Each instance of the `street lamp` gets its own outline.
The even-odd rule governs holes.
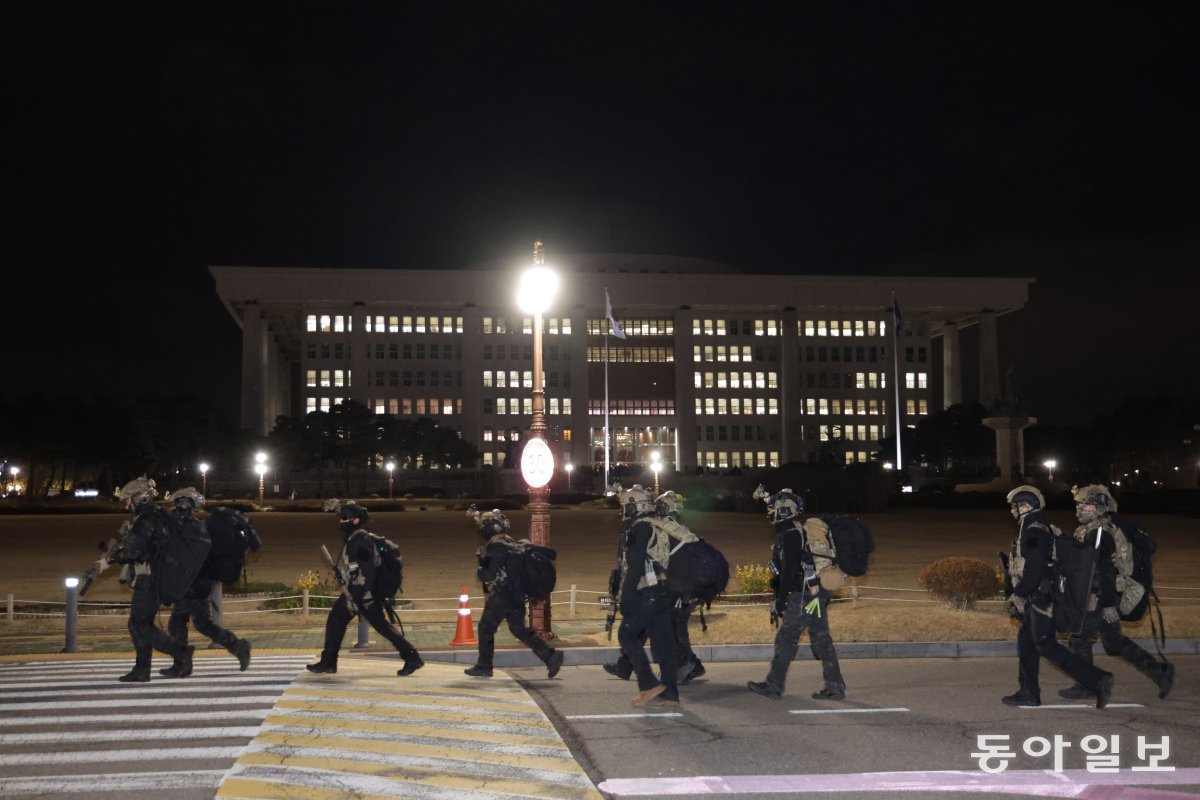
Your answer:
[[[12,477],[12,488],[14,495],[19,495],[19,491],[18,476],[20,471],[20,467],[12,466],[10,469],[10,474]]]
[[[656,497],[661,492],[660,487],[659,474],[662,468],[661,457],[659,451],[653,451],[650,456],[651,460],[651,468],[654,474],[654,490]]]
[[[572,473],[574,468],[572,464],[568,463],[565,467],[565,470],[567,474],[568,484],[567,491],[573,491],[572,478]]]
[[[527,483],[531,516],[530,537],[534,544],[548,546],[550,541],[549,496],[549,482],[554,472],[553,454],[545,441],[545,432],[542,348],[542,315],[548,309],[557,290],[559,281],[556,273],[544,266],[544,245],[539,241],[534,244],[533,265],[522,273],[517,295],[517,303],[522,311],[533,315],[533,392],[530,434],[521,454],[522,474]],[[550,598],[544,598],[530,604],[530,625],[544,639],[552,638]]]
[[[1057,465],[1056,459],[1048,459],[1043,464],[1048,470],[1048,480],[1051,485],[1053,484],[1053,472]]]
[[[199,464],[199,470],[202,476],[202,493],[206,498],[208,494],[207,487],[207,473],[209,469],[209,465],[203,462]]]
[[[389,500],[393,499],[393,487],[395,463],[389,460],[385,465],[385,468],[388,474]]]
[[[268,470],[267,461],[267,454],[258,451],[255,456],[256,465],[255,463],[254,471],[259,475],[258,500],[259,505],[263,505],[265,492],[265,474]]]

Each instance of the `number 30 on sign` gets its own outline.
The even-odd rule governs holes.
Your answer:
[[[521,469],[524,480],[530,488],[540,488],[546,486],[551,480],[554,470],[554,458],[551,450],[544,440],[537,438],[531,438],[527,442],[522,452],[521,459]]]

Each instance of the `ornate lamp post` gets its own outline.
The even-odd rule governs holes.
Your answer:
[[[393,499],[394,471],[396,465],[393,461],[389,461],[385,464],[385,468],[388,474],[389,500]]]
[[[209,469],[209,465],[206,463],[199,463],[199,470],[202,476],[202,493],[206,498],[208,494],[207,489],[207,473]]]
[[[534,544],[548,546],[550,541],[549,496],[549,483],[554,471],[553,455],[545,440],[545,432],[542,351],[542,315],[548,308],[558,288],[558,277],[553,271],[545,267],[542,242],[535,242],[532,266],[522,274],[517,298],[518,304],[522,311],[533,315],[533,396],[530,435],[521,454],[522,474],[528,486],[529,508],[531,512],[530,539]],[[542,638],[552,638],[550,601],[546,598],[530,605],[530,625]]]
[[[259,476],[258,497],[259,506],[263,505],[265,492],[265,474],[268,470],[267,461],[267,454],[259,451],[255,456],[256,463],[254,469]]]

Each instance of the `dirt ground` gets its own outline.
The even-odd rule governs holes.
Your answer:
[[[889,592],[884,589],[917,589],[917,575],[928,563],[949,555],[971,556],[995,563],[998,550],[1007,549],[1014,525],[1006,510],[901,510],[860,517],[872,530],[877,546],[869,573],[859,580],[861,595],[871,600],[839,604],[831,618],[835,636],[844,641],[1008,639],[1014,634],[999,605],[982,605],[976,612],[954,612],[930,603],[925,592]],[[61,601],[64,577],[81,574],[98,556],[97,543],[113,534],[122,517],[113,515],[59,516],[0,516],[0,598],[12,592],[18,600]],[[372,530],[399,543],[405,558],[405,598],[413,599],[417,609],[431,609],[429,622],[442,619],[464,585],[474,598],[482,594],[474,578],[476,549],[483,543],[463,511],[411,511],[373,514]],[[551,545],[558,550],[558,589],[577,585],[581,602],[597,602],[614,562],[620,524],[614,510],[557,506],[551,513]],[[1141,520],[1160,542],[1154,568],[1164,611],[1171,636],[1200,636],[1200,520],[1154,514]],[[326,573],[318,547],[325,543],[335,553],[341,539],[332,513],[264,513],[250,515],[264,543],[261,553],[251,556],[248,570],[251,581],[278,581],[294,587],[300,575],[311,568]],[[697,513],[684,518],[691,528],[721,549],[732,565],[766,563],[773,538],[772,528],[761,514]],[[738,609],[718,605],[710,619],[708,642],[769,641],[772,635],[766,608]],[[117,582],[117,569],[110,569],[95,583],[86,601],[123,601],[129,592]],[[515,536],[527,536],[529,513],[509,511]],[[579,616],[603,619],[602,607],[580,605]],[[1150,637],[1149,624],[1129,625],[1131,635]],[[1064,530],[1074,526],[1066,513],[1051,516]],[[270,614],[271,624],[286,624],[291,615]]]

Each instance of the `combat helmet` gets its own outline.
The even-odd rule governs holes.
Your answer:
[[[170,502],[176,507],[189,506],[189,510],[194,511],[205,503],[205,498],[192,487],[186,487],[177,490],[166,495],[165,499]]]
[[[625,521],[655,513],[655,499],[653,493],[647,490],[638,483],[620,492],[618,498],[621,519]]]
[[[352,501],[342,504],[339,510],[339,519],[345,522],[358,518],[360,526],[370,521],[370,514],[366,508]]]
[[[784,488],[777,493],[766,498],[768,515],[773,522],[780,523],[799,516],[806,509],[802,498],[790,489]]]
[[[1092,484],[1081,487],[1072,487],[1072,493],[1076,506],[1076,515],[1080,522],[1087,524],[1104,515],[1117,512],[1117,503],[1106,486],[1099,484]],[[1088,506],[1093,506],[1092,510],[1084,510]]]
[[[1040,490],[1033,486],[1029,485],[1021,485],[1010,491],[1006,497],[1007,502],[1011,506],[1018,506],[1021,504],[1028,504],[1033,510],[1037,510],[1045,508],[1045,499]]]
[[[117,495],[120,500],[130,503],[135,508],[153,500],[158,496],[155,481],[145,476],[141,476],[130,481],[118,491]]]
[[[659,514],[676,518],[682,513],[686,499],[673,490],[668,490],[656,498],[656,510]]]

